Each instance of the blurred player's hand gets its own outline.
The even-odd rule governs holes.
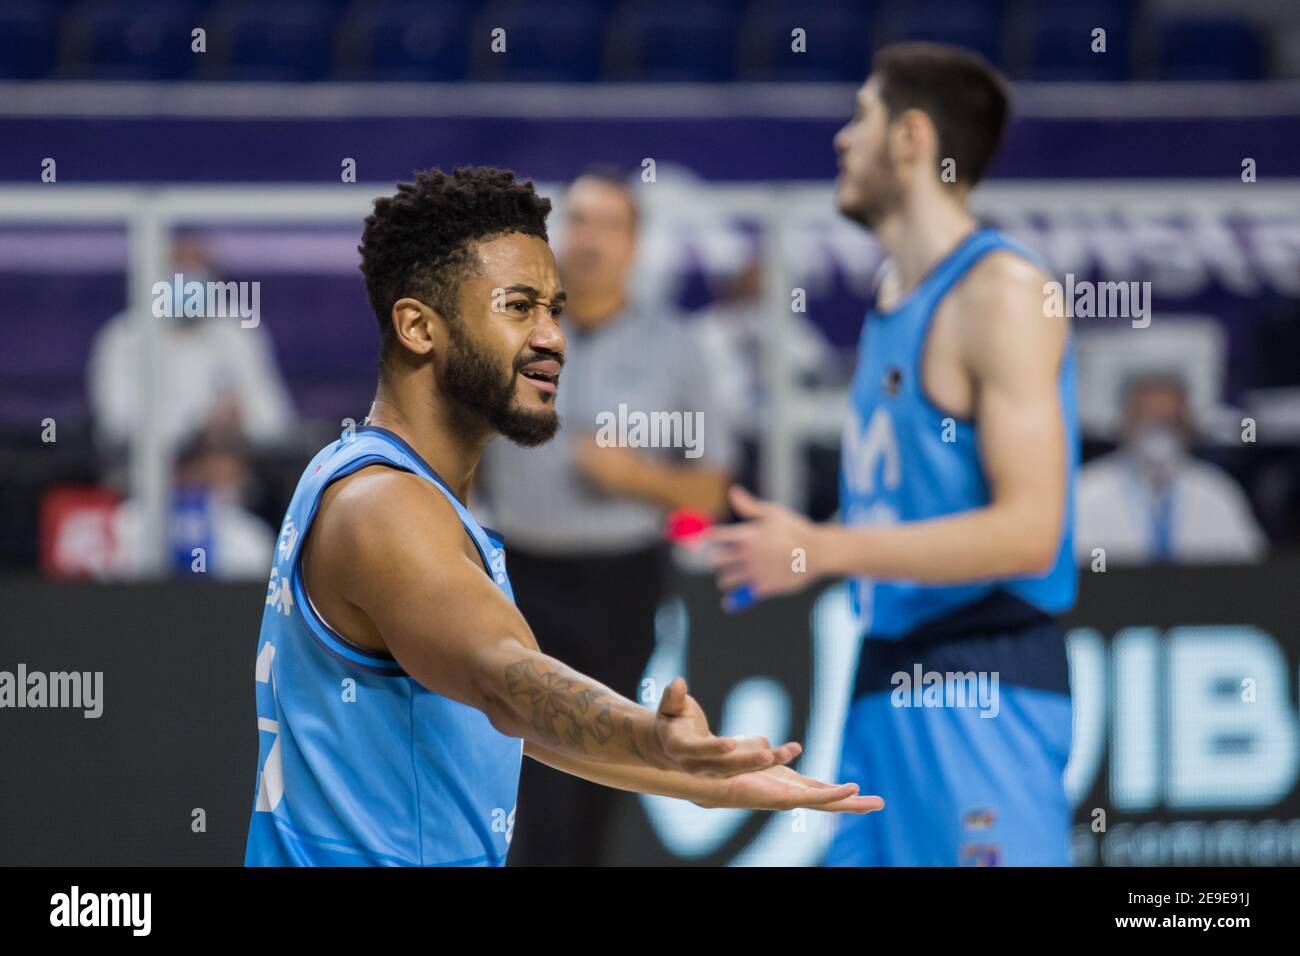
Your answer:
[[[602,490],[617,493],[630,493],[637,487],[636,480],[641,461],[637,453],[629,448],[618,446],[600,446],[593,437],[581,437],[574,440],[573,449],[575,463],[584,476]]]
[[[718,803],[694,801],[702,807],[721,807],[776,811],[804,808],[833,812],[863,814],[884,809],[884,800],[877,796],[859,796],[859,785],[850,783],[835,785],[802,775],[785,766],[780,766],[734,776],[727,781],[725,795]]]
[[[709,533],[709,549],[719,588],[727,593],[742,588],[754,599],[798,591],[819,577],[815,569],[817,526],[803,516],[781,505],[761,500],[738,486],[732,486],[728,497],[734,511],[747,521],[717,527]],[[732,609],[724,599],[724,608]]]
[[[688,694],[685,680],[679,676],[664,691],[656,717],[655,732],[663,755],[672,769],[699,776],[726,777],[774,767],[788,763],[802,752],[801,744],[790,742],[775,748],[763,737],[717,737],[710,732],[706,718],[697,701]]]

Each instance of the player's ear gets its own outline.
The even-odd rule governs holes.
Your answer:
[[[909,162],[915,161],[922,152],[928,135],[933,132],[933,126],[928,116],[921,110],[913,108],[903,111],[891,125],[889,133],[892,154],[898,161]]]
[[[442,345],[441,337],[444,333],[445,325],[433,310],[417,299],[406,297],[396,301],[393,306],[390,319],[392,323],[395,341],[399,346],[416,355],[423,356],[433,353]]]

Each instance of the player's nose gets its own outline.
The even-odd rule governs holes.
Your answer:
[[[536,350],[543,350],[558,353],[563,353],[566,346],[565,336],[558,320],[550,319],[535,323],[528,339],[528,344]]]

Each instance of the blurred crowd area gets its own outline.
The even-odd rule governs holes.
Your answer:
[[[0,78],[43,80],[440,81],[605,82],[852,81],[860,79],[872,49],[897,40],[935,40],[977,49],[1015,79],[1051,81],[1238,80],[1300,76],[1300,8],[1290,0],[861,0],[850,3],[809,3],[804,0],[628,0],[553,0],[544,4],[515,0],[297,0],[262,4],[244,0],[0,0]],[[1078,37],[1105,28],[1107,56],[1100,57]],[[503,29],[510,56],[495,55],[486,38]],[[791,28],[800,26],[812,40],[802,52],[791,50]],[[191,55],[192,30],[203,28],[204,56]]]
[[[899,39],[941,40],[981,51],[1026,88],[1057,80],[1014,125],[976,211],[1045,256],[1062,279],[1149,284],[1150,325],[1135,328],[1113,318],[1079,319],[1080,409],[1086,462],[1075,504],[1081,560],[1104,546],[1111,562],[1255,561],[1300,542],[1300,207],[1295,202],[1295,77],[1300,77],[1300,5],[1288,0],[872,0],[810,4],[788,0],[654,2],[0,0],[0,184],[55,194],[94,182],[101,192],[193,183],[221,204],[220,190],[273,181],[385,193],[416,168],[478,162],[515,168],[561,197],[583,167],[610,160],[631,183],[658,156],[653,203],[597,241],[573,243],[571,209],[554,217],[552,240],[572,286],[581,262],[618,288],[619,313],[674,317],[674,348],[702,365],[710,433],[726,448],[710,465],[762,494],[772,489],[772,434],[777,421],[794,430],[780,497],[823,520],[836,513],[839,435],[861,319],[870,302],[880,248],[861,230],[838,218],[830,205],[834,135],[876,48]],[[147,418],[162,433],[171,481],[168,567],[192,575],[197,547],[212,578],[262,578],[271,560],[276,527],[304,462],[366,414],[375,387],[376,330],[357,269],[359,222],[170,222],[165,282],[257,282],[261,321],[250,327],[234,319],[167,317],[158,345],[161,401],[141,414],[143,348],[128,302],[131,226],[105,220],[47,219],[34,192],[0,209],[0,567],[6,573],[127,578],[137,573],[148,525],[134,494],[133,439]],[[792,218],[781,251],[785,275],[773,280],[760,215],[715,215],[708,200],[728,182],[774,193],[796,182],[826,187]],[[687,474],[668,477],[654,493],[661,528],[699,526],[673,505],[717,498]],[[634,485],[607,464],[579,468],[588,498]],[[168,99],[166,93],[211,89],[206,81],[255,80],[246,96],[216,86],[217,100]],[[564,108],[598,84],[626,100],[602,100],[600,116]],[[755,93],[722,116],[706,82]],[[430,86],[426,105],[418,81],[464,82],[463,108]],[[360,182],[339,187],[338,157],[359,157]],[[826,96],[776,104],[779,83]],[[1224,189],[1269,190],[1266,201],[1240,205]],[[149,105],[113,99],[114,89],[149,89]],[[58,157],[58,179],[35,186],[46,160]],[[549,82],[591,84],[546,100]],[[806,308],[789,310],[791,288],[806,292]],[[619,198],[597,215],[622,223]],[[505,29],[506,52],[492,51],[492,30]],[[389,86],[333,87],[327,81],[374,81]],[[806,30],[806,48],[792,49],[791,29]]]
[[[1258,234],[1269,223],[1229,215],[1211,243],[1207,221],[1173,223],[1077,218],[1046,224],[993,199],[986,220],[1017,232],[1065,274],[1151,281],[1149,326],[1124,318],[1080,318],[1075,321],[1085,462],[1075,502],[1080,560],[1088,563],[1102,546],[1110,563],[1253,562],[1300,541],[1300,210],[1291,210],[1286,233]],[[318,448],[364,418],[373,394],[376,332],[353,261],[356,237],[351,229],[287,226],[275,229],[216,227],[175,232],[170,248],[172,270],[187,282],[259,281],[261,315],[256,327],[232,318],[165,318],[158,427],[173,463],[168,565],[176,574],[192,575],[194,548],[203,548],[211,578],[261,578],[269,565],[278,523],[304,464]],[[741,221],[692,228],[653,217],[628,240],[618,231],[578,241],[573,208],[561,202],[551,233],[563,277],[576,289],[579,267],[601,271],[638,318],[672,316],[648,374],[688,355],[701,382],[684,407],[705,412],[712,450],[704,460],[765,493],[764,451],[778,401],[799,401],[816,412],[799,426],[796,444],[797,506],[820,520],[834,515],[838,494],[838,437],[856,338],[882,252],[866,234],[836,219],[827,198],[822,227],[803,233],[793,276],[808,295],[808,311],[787,313],[785,301],[773,303],[755,224]],[[0,478],[0,558],[6,571],[113,578],[133,575],[144,545],[130,480],[131,436],[140,423],[141,346],[126,301],[122,234],[94,229],[0,228],[0,291],[10,314],[42,314],[54,299],[79,303],[59,335],[31,335],[20,364],[8,363],[0,392],[0,433],[6,465]],[[777,318],[783,323],[778,354],[797,395],[775,398],[763,356],[764,328]],[[572,362],[565,385],[582,393],[596,373],[580,368],[589,331],[571,327]],[[594,200],[604,215],[617,220],[623,203],[617,189]],[[679,205],[711,190],[706,182],[679,183]],[[555,479],[584,484],[602,477],[561,467]],[[1202,246],[1199,258],[1156,256],[1152,249],[1186,250],[1187,244]],[[1148,255],[1109,261],[1124,245],[1142,246]],[[595,423],[569,420],[567,434],[593,432]],[[546,525],[535,514],[516,523],[528,532]],[[60,254],[54,275],[39,250]]]

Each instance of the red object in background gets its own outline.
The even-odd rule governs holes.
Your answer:
[[[683,509],[670,513],[668,521],[668,539],[677,542],[691,538],[709,529],[713,523],[706,514],[687,509]]]
[[[120,498],[111,491],[91,485],[66,485],[49,488],[41,497],[39,520],[40,569],[45,576],[58,578],[106,576],[118,563],[118,545],[115,529],[115,520]]]
[[[667,533],[674,561],[679,568],[692,572],[703,573],[709,569],[709,564],[706,545],[708,537],[707,533],[714,524],[707,514],[690,510],[682,509],[671,513],[668,518]]]

